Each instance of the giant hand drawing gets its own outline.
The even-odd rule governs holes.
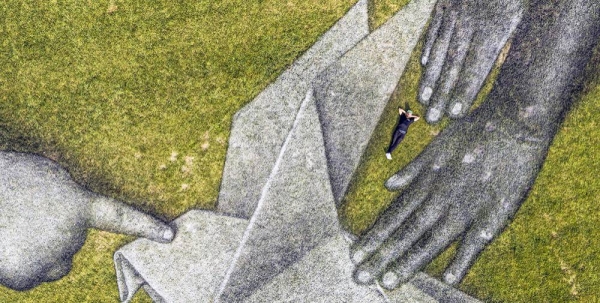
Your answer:
[[[581,82],[583,69],[599,36],[599,5],[582,1],[557,1],[549,14],[546,1],[533,1],[527,13],[523,1],[492,1],[475,7],[475,1],[438,1],[421,57],[425,69],[418,98],[428,107],[427,121],[435,123],[446,113],[456,120],[435,139],[419,157],[385,183],[390,190],[404,190],[373,228],[349,249],[349,237],[339,225],[335,206],[341,203],[384,108],[396,86],[435,2],[431,0],[414,0],[379,29],[370,33],[367,24],[367,0],[361,0],[327,33],[273,83],[235,116],[216,212],[192,210],[171,223],[178,231],[173,242],[165,245],[174,236],[171,227],[132,208],[81,189],[54,163],[39,157],[0,152],[0,168],[10,173],[0,176],[0,210],[9,217],[0,224],[0,236],[11,243],[1,248],[0,283],[20,291],[63,277],[70,269],[71,258],[83,244],[86,228],[94,227],[146,237],[122,247],[114,256],[121,301],[129,302],[141,286],[157,302],[221,301],[228,302],[316,301],[321,302],[422,302],[475,300],[447,285],[418,272],[450,244],[460,238],[460,250],[442,277],[445,283],[456,286],[481,252],[503,229],[523,202],[545,159],[550,144]],[[467,112],[497,56],[516,28],[516,38],[496,85],[483,105],[471,113]],[[36,190],[43,193],[50,187],[64,197],[39,208],[34,199],[14,199]],[[18,228],[31,219],[39,221],[45,233],[24,233]],[[50,174],[23,171],[44,171],[49,166]],[[38,245],[30,245],[33,237]]]
[[[461,120],[451,125],[414,161],[387,181],[386,186],[393,190],[407,188],[354,249],[353,261],[360,264],[355,274],[358,281],[366,284],[381,276],[384,286],[392,288],[406,281],[418,270],[425,266],[452,242],[464,235],[457,255],[446,271],[443,279],[450,284],[459,283],[484,247],[500,233],[521,205],[538,173],[547,154],[548,148],[573,100],[573,96],[580,87],[585,66],[599,37],[600,23],[600,4],[585,1],[559,2],[548,12],[548,3],[540,1],[533,5],[529,14],[518,30],[514,43],[493,90],[483,105]]]
[[[109,231],[144,237],[160,242],[170,242],[174,236],[173,228],[153,217],[115,200],[88,191],[72,181],[68,173],[56,163],[40,156],[1,151],[0,156],[0,209],[2,213],[0,236],[3,242],[0,251],[0,283],[16,290],[26,290],[45,282],[57,280],[68,274],[71,269],[73,256],[84,244],[87,228],[97,228]]]
[[[437,2],[434,16],[428,31],[421,61],[426,68],[422,78],[419,91],[419,100],[429,108],[425,118],[430,122],[438,122],[445,112],[454,117],[462,117],[467,113],[502,48],[521,20],[525,4],[523,0],[465,1],[450,0]]]
[[[323,302],[382,302],[429,301],[452,296],[465,300],[473,299],[424,275],[417,277],[413,283],[393,292],[357,285],[351,279],[352,265],[335,209],[345,191],[382,109],[392,93],[419,35],[426,16],[432,7],[434,1],[414,1],[382,27],[359,41],[366,33],[366,1],[361,1],[291,67],[251,103],[236,115],[224,174],[219,211],[228,215],[189,213],[175,221],[182,232],[169,248],[142,240],[131,243],[116,253],[115,260],[122,300],[129,301],[140,287],[144,288],[155,301],[186,302],[194,299],[230,302],[314,301]],[[340,37],[354,39],[359,43],[347,52],[329,48]],[[328,61],[333,62],[310,83],[315,74],[314,68]],[[205,246],[212,238],[220,239],[218,245]],[[198,221],[212,222],[200,228]],[[356,107],[367,107],[374,110],[356,110]],[[354,132],[343,131],[350,127]],[[303,68],[307,63],[312,69]]]

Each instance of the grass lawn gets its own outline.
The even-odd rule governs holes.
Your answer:
[[[0,3],[0,148],[40,153],[63,164],[77,181],[91,189],[134,204],[169,220],[194,207],[211,208],[215,206],[233,114],[274,79],[340,17],[356,1],[348,0],[167,1],[67,0],[8,0]],[[547,160],[527,200],[510,226],[483,254],[461,286],[467,292],[489,301],[530,302],[600,301],[596,293],[600,285],[599,229],[600,195],[600,131],[594,115],[600,113],[599,59],[595,60],[583,95],[569,115],[553,144]],[[394,160],[388,163],[382,152],[395,122],[395,107],[408,103],[418,113],[423,113],[415,98],[420,68],[415,54],[386,113],[379,124],[341,211],[344,224],[357,233],[368,227],[396,194],[386,191],[382,185],[385,179],[416,156],[445,124],[430,126],[423,122],[414,125]],[[58,282],[48,283],[27,292],[16,292],[0,286],[0,302],[116,302],[118,298],[112,255],[116,249],[133,238],[92,230],[85,245],[75,258],[73,272]],[[371,25],[376,28],[408,0],[374,0],[371,7]],[[450,255],[450,251],[428,269],[435,275]],[[149,302],[148,297],[140,293],[134,301]]]

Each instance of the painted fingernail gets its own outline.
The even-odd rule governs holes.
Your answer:
[[[458,115],[461,111],[462,107],[462,103],[455,103],[451,110],[451,113],[454,115]]]
[[[441,111],[435,108],[431,108],[428,113],[428,120],[431,121],[438,121],[439,117],[440,119]]]
[[[360,264],[364,259],[366,255],[365,251],[361,249],[360,249],[354,253],[352,257],[352,262],[356,265]]]
[[[428,56],[423,56],[421,60],[421,64],[424,66],[427,64],[428,60]]]
[[[454,274],[450,273],[447,273],[444,277],[444,281],[448,284],[452,285],[452,284],[456,283],[457,278]]]
[[[162,238],[167,241],[171,241],[174,237],[174,233],[172,229],[168,228],[165,228],[162,234]]]
[[[427,101],[431,98],[433,91],[431,87],[425,87],[421,95],[422,102],[423,101]]]
[[[466,153],[463,158],[462,162],[467,164],[472,163],[475,161],[476,157],[474,154],[470,153]]]
[[[346,231],[343,231],[341,232],[346,242],[349,242],[347,243],[351,244],[355,243],[358,239],[359,238],[355,235],[351,233]]]
[[[397,274],[391,271],[388,271],[383,277],[382,281],[382,285],[387,289],[393,289],[398,286],[398,281],[399,279]]]
[[[360,270],[356,275],[356,279],[357,283],[364,284],[368,284],[372,282],[372,277],[370,273],[366,271]]]
[[[493,238],[493,234],[490,232],[486,230],[484,230],[480,232],[480,237],[483,239],[488,241],[492,239]]]
[[[394,175],[388,179],[385,183],[385,187],[391,190],[396,189],[402,187],[407,184],[408,179],[406,176],[402,175]]]

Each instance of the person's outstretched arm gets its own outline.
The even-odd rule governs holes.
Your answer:
[[[502,68],[495,86],[484,104],[463,119],[457,120],[446,128],[417,158],[387,181],[386,186],[392,190],[405,189],[365,235],[352,248],[352,259],[357,265],[354,278],[360,283],[369,283],[379,279],[386,288],[394,288],[407,281],[456,240],[461,239],[457,254],[442,276],[445,282],[454,285],[461,281],[479,254],[503,229],[519,208],[531,187],[546,157],[549,146],[581,86],[584,69],[600,36],[600,1],[572,0],[535,2],[531,12],[519,27],[513,46]]]

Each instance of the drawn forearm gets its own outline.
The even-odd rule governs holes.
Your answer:
[[[582,84],[585,67],[591,56],[593,48],[597,44],[600,30],[600,3],[593,1],[577,0],[579,1],[549,1],[536,3],[527,18],[536,18],[545,22],[523,22],[512,45],[512,49],[504,64],[494,89],[487,99],[491,100],[477,110],[485,115],[492,115],[499,119],[508,119],[539,139],[550,141],[558,129]]]

